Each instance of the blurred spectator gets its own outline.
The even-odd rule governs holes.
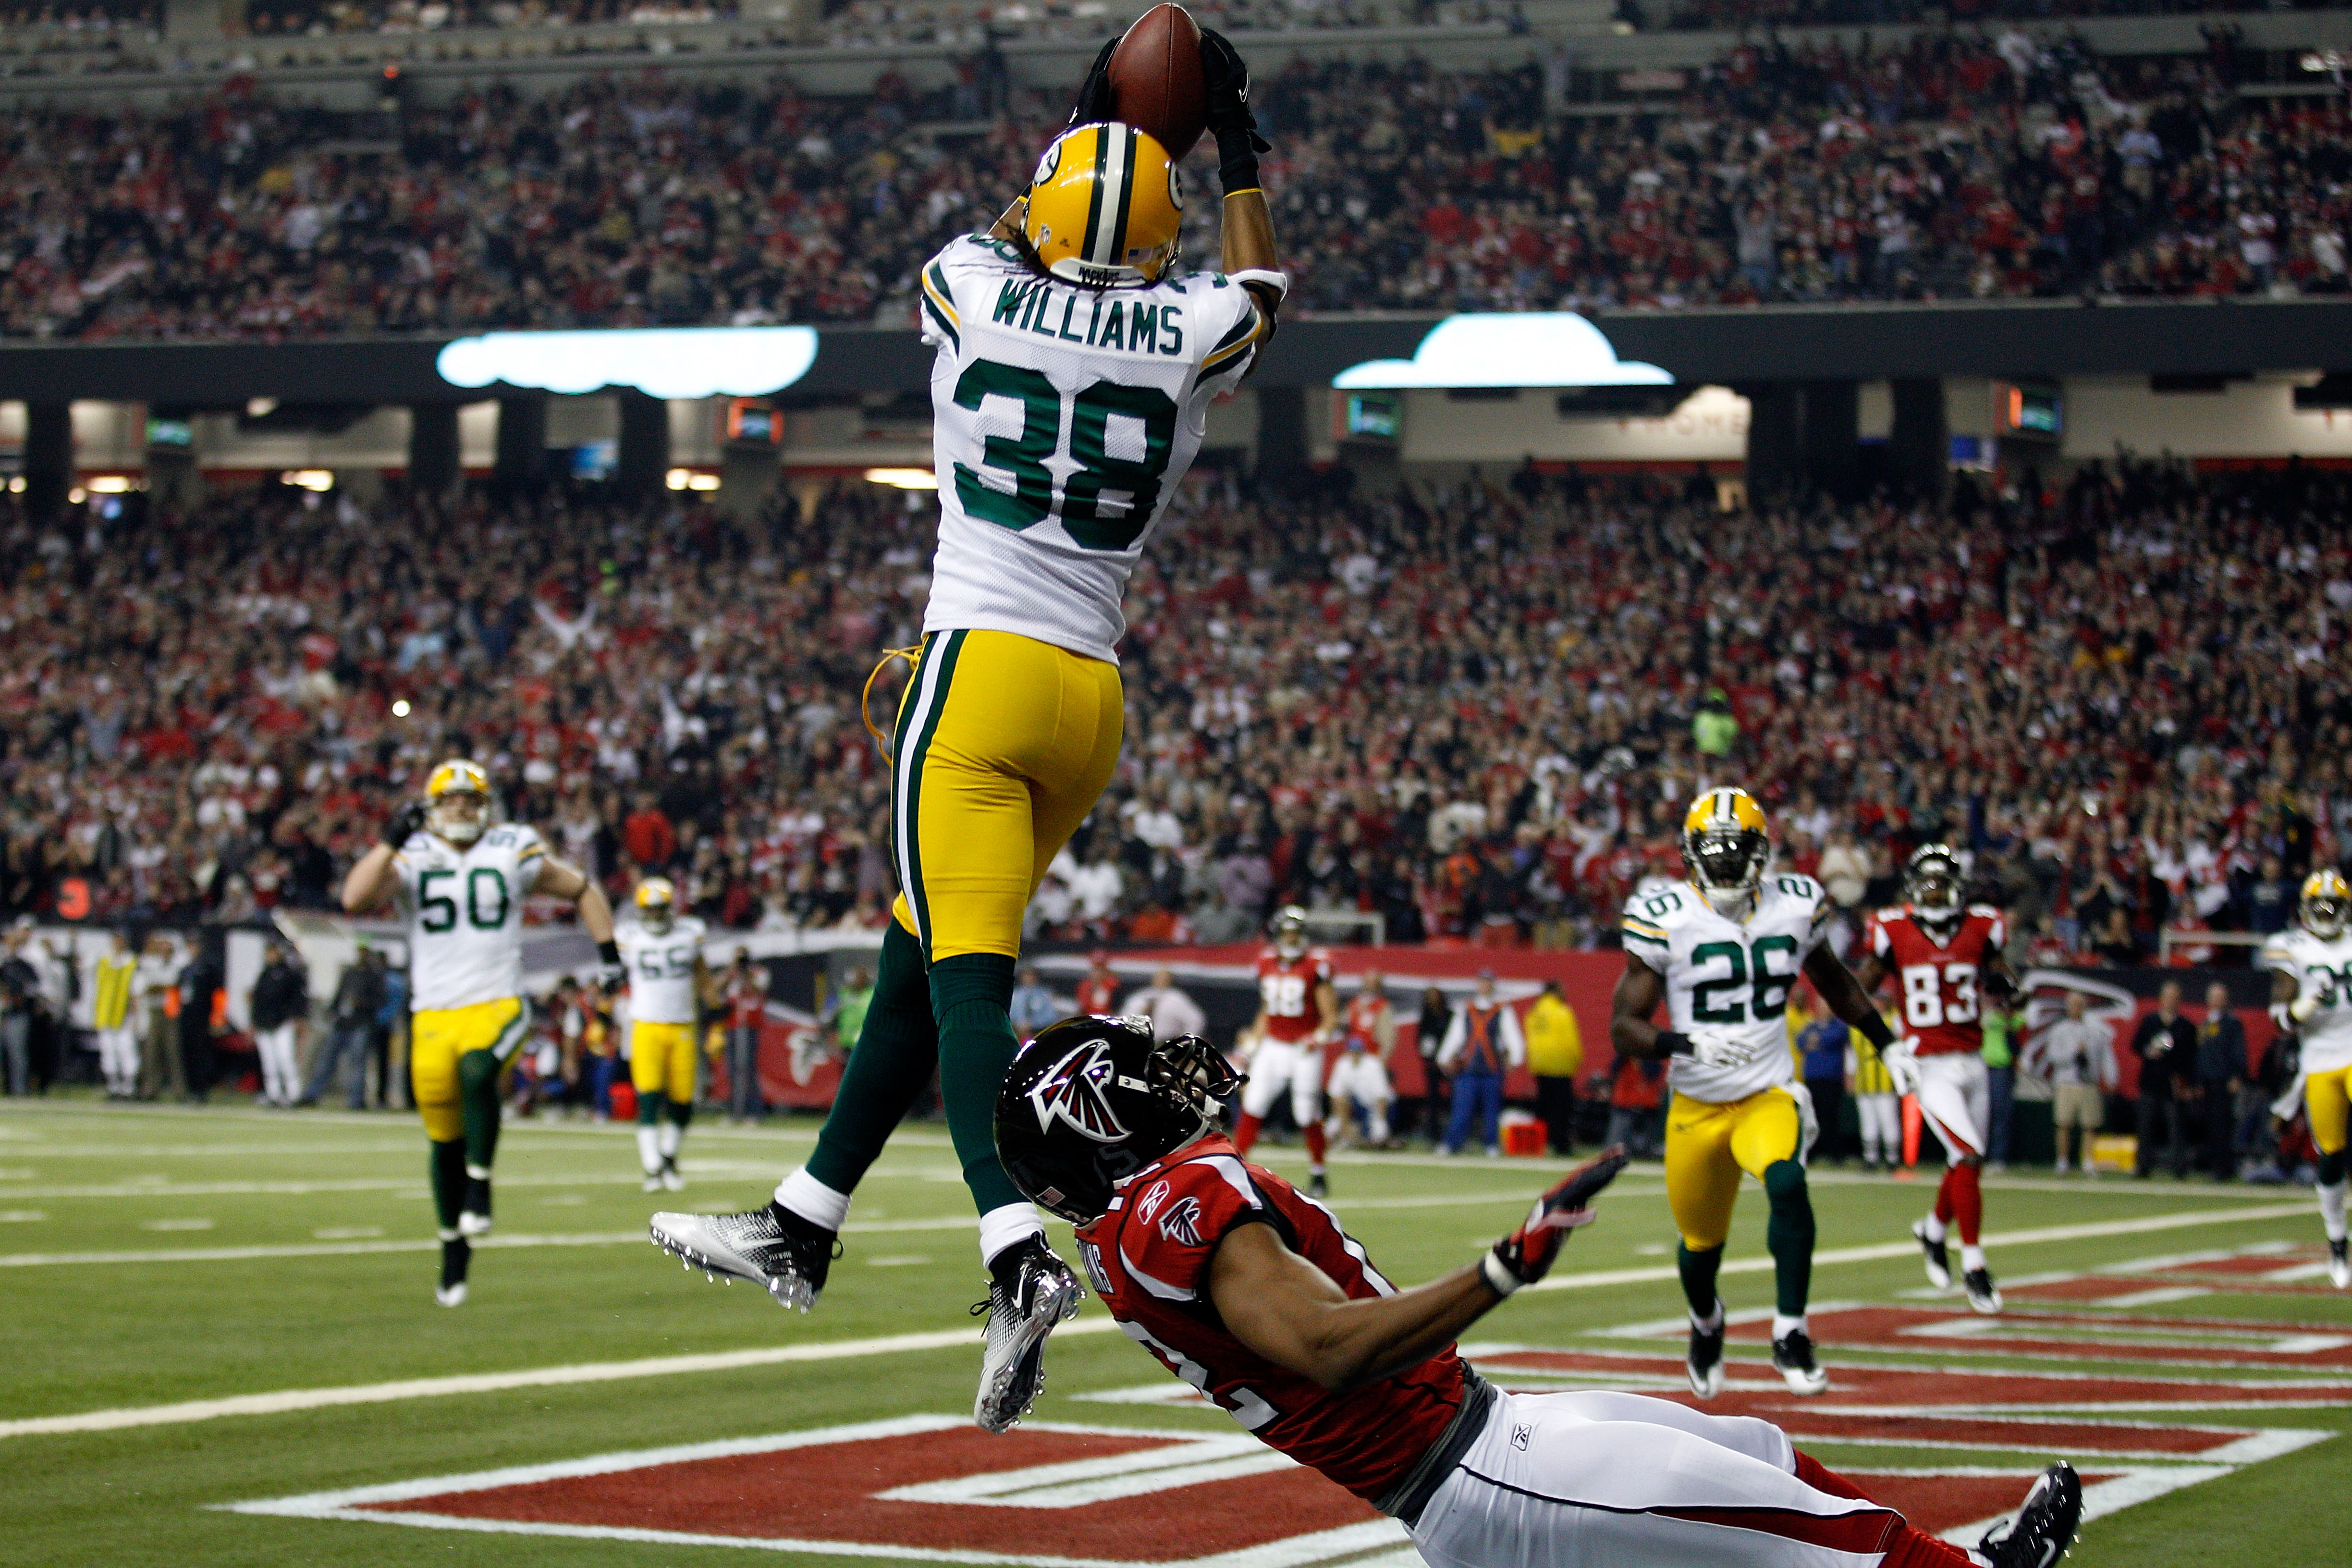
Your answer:
[[[1720,689],[1710,689],[1701,700],[1692,722],[1693,748],[1702,759],[1719,762],[1728,756],[1738,738],[1739,726],[1730,709],[1728,699]]]
[[[128,1100],[137,1097],[141,1063],[134,990],[139,961],[131,945],[127,931],[118,929],[110,934],[110,950],[94,965],[92,1016],[100,1066],[108,1098]]]
[[[2206,994],[2206,1016],[2196,1031],[2194,1089],[2204,1133],[2204,1164],[2216,1181],[2229,1181],[2236,1175],[2238,1165],[2235,1139],[2238,1119],[2238,1094],[2250,1077],[2244,1026],[2231,1005],[2228,986],[2217,982],[2209,985]]]
[[[1171,971],[1164,967],[1154,971],[1149,984],[1128,996],[1123,1012],[1150,1019],[1155,1039],[1165,1040],[1186,1035],[1203,1035],[1208,1027],[1205,1015],[1192,997],[1176,984]]]
[[[854,1052],[861,1039],[864,1022],[872,1005],[875,984],[872,972],[861,964],[852,966],[828,1002],[819,1025],[830,1038],[834,1049],[845,1059]]]
[[[177,1001],[173,987],[177,968],[172,939],[160,931],[150,934],[142,947],[134,984],[134,1006],[142,1050],[139,1098],[153,1101],[168,1093],[175,1099],[184,1099],[186,1091],[175,1032]]]
[[[730,1121],[739,1125],[763,1118],[767,1110],[759,1079],[759,1048],[770,983],[767,967],[754,963],[748,948],[739,947],[721,980],[721,1000],[726,1016]],[[860,1008],[856,1026],[862,1030],[864,1008]],[[863,971],[859,970],[851,976],[853,988]],[[870,1006],[871,986],[866,988]]]
[[[1563,1158],[1572,1154],[1577,1110],[1576,1084],[1583,1061],[1579,1019],[1565,1000],[1559,980],[1548,980],[1522,1022],[1528,1066],[1535,1080],[1538,1115],[1545,1122],[1549,1152]]]
[[[2162,1129],[2167,1158],[2177,1178],[2186,1179],[2190,1156],[2184,1134],[2181,1101],[2193,1091],[2197,1050],[2197,1029],[2180,1012],[2181,986],[2169,979],[2160,986],[2157,1008],[2140,1018],[2129,1045],[2140,1061],[2136,1117],[2137,1136],[2137,1176],[2145,1179],[2152,1173],[2158,1161],[2158,1130]]]
[[[2071,1167],[2095,1176],[2090,1142],[2105,1124],[2105,1097],[2117,1083],[2111,1026],[2088,1019],[2088,994],[2072,988],[2065,994],[2063,1016],[2042,1030],[2026,1049],[2026,1068],[2051,1082],[2057,1173],[2065,1175]]]
[[[1842,1165],[1845,1152],[1842,1115],[1851,1029],[1829,1012],[1810,985],[1799,988],[1809,1018],[1795,1040],[1801,1077],[1811,1096],[1820,1133],[1811,1154],[1814,1161]]]
[[[176,984],[179,999],[178,1042],[188,1094],[199,1104],[207,1100],[216,1075],[215,1016],[224,977],[218,963],[207,954],[205,942],[199,940],[178,974]]]
[[[1847,1040],[1847,1061],[1855,1105],[1863,1165],[1865,1172],[1893,1171],[1902,1163],[1899,1100],[1891,1074],[1874,1043],[1849,1029]]]
[[[1368,1028],[1346,1027],[1326,1086],[1329,1107],[1326,1128],[1327,1137],[1351,1144],[1356,1139],[1357,1116],[1364,1118],[1365,1141],[1375,1149],[1392,1146],[1390,1110],[1394,1097],[1376,1026]]]
[[[2261,858],[2259,873],[2248,882],[2245,899],[2248,913],[2247,928],[2256,935],[2270,936],[2284,930],[2293,918],[2296,899],[2296,883],[2286,873],[2280,855],[2266,852]]]
[[[26,954],[33,932],[29,921],[18,921],[0,937],[0,1068],[5,1068],[6,1093],[21,1098],[30,1093],[30,1039],[39,1003],[38,975]]]
[[[271,944],[267,961],[248,993],[247,1012],[260,1064],[263,1081],[258,1104],[290,1109],[299,1090],[299,1066],[301,1039],[310,1005],[307,974],[292,949],[281,942]]]
[[[1065,1016],[1060,1000],[1042,981],[1034,965],[1024,965],[1009,1004],[1010,1020],[1017,1037],[1025,1041]]]
[[[2013,996],[2005,1004],[1988,996],[1982,998],[1980,1054],[1987,1066],[1988,1088],[1987,1169],[2005,1171],[2009,1162],[2016,1080],[2016,1049],[2026,1024],[2021,997]]]
[[[1497,995],[1493,970],[1481,970],[1473,996],[1454,1012],[1438,1055],[1439,1065],[1450,1077],[1452,1110],[1441,1153],[1458,1154],[1475,1129],[1489,1157],[1500,1156],[1499,1128],[1503,1080],[1510,1069],[1524,1065],[1528,1052],[1517,1012]]]
[[[1108,952],[1097,948],[1090,955],[1088,971],[1079,981],[1076,992],[1076,1011],[1080,1014],[1108,1016],[1115,1014],[1118,1008],[1118,980],[1111,969]]]
[[[1444,1109],[1451,1102],[1444,1068],[1440,1062],[1441,1050],[1453,1027],[1453,1011],[1441,987],[1433,984],[1426,987],[1421,1000],[1416,1021],[1416,1048],[1422,1059],[1424,1095],[1417,1109],[1423,1131],[1433,1147],[1442,1144]]]
[[[338,1073],[348,1068],[347,1107],[354,1111],[365,1108],[368,1073],[378,1018],[390,996],[385,983],[386,965],[382,950],[362,940],[354,961],[342,971],[331,1004],[325,1040],[313,1057],[310,1079],[298,1103],[314,1105],[331,1089]]]
[[[1663,1104],[1664,1097],[1664,1064],[1620,1053],[1616,1059],[1610,1097],[1611,1115],[1603,1145],[1622,1145],[1632,1153],[1645,1157],[1657,1155],[1663,1149]]]

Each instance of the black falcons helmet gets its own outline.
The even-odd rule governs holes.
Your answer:
[[[1108,1209],[1115,1184],[1212,1130],[1219,1099],[1244,1081],[1220,1053],[1196,1035],[1156,1042],[1146,1018],[1082,1016],[1050,1025],[1024,1047],[1008,1070],[995,1110],[995,1141],[1006,1173],[1031,1200],[1076,1225],[1088,1223]]]
[[[1915,914],[1929,923],[1938,925],[1956,921],[1966,912],[1963,900],[1965,874],[1957,853],[1944,843],[1931,843],[1919,847],[1909,858],[1905,876],[1906,897]]]

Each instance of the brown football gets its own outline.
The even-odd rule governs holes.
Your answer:
[[[1118,119],[1154,137],[1173,159],[1181,160],[1194,146],[1204,131],[1207,106],[1198,26],[1183,6],[1162,3],[1143,13],[1123,35],[1106,68]]]

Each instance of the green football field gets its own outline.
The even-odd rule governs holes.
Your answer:
[[[1090,1302],[1052,1348],[1050,1384],[1025,1432],[996,1440],[968,1431],[982,1286],[971,1212],[942,1127],[908,1128],[860,1196],[830,1287],[811,1316],[683,1272],[642,1239],[652,1209],[748,1207],[809,1147],[814,1122],[691,1132],[683,1194],[642,1195],[627,1128],[510,1124],[499,1157],[498,1237],[477,1252],[468,1304],[438,1309],[423,1136],[411,1117],[131,1108],[67,1100],[0,1105],[0,1564],[730,1563],[740,1548],[828,1562],[1407,1563],[1383,1521],[1359,1521],[1317,1477],[1268,1471],[1223,1414],[1194,1403]],[[2081,1564],[2314,1564],[2352,1561],[2339,1505],[2352,1474],[2352,1298],[2326,1289],[2308,1192],[2014,1174],[1987,1182],[1988,1240],[2011,1310],[1988,1321],[1928,1290],[1906,1233],[1933,1185],[1820,1171],[1814,1330],[1834,1385],[1821,1401],[1790,1399],[1767,1364],[1760,1324],[1736,1331],[1730,1409],[1780,1420],[1811,1451],[1933,1527],[1958,1529],[2062,1452],[2083,1468],[2098,1508],[2074,1559]],[[1569,1246],[1552,1288],[1518,1296],[1474,1330],[1473,1358],[1507,1386],[1676,1392],[1681,1309],[1661,1175],[1633,1168]],[[1411,1283],[1471,1259],[1548,1180],[1553,1163],[1372,1155],[1336,1160],[1332,1206],[1390,1278]],[[1770,1307],[1760,1191],[1744,1194],[1723,1287],[1734,1317]],[[1136,1480],[1151,1453],[1198,1457],[1202,1468]],[[896,1478],[932,1491],[861,1502]],[[1303,1177],[1296,1150],[1272,1149],[1264,1163]]]

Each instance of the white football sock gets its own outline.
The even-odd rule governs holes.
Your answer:
[[[635,1131],[642,1169],[648,1174],[657,1174],[662,1164],[656,1128],[641,1124]]]
[[[1725,1310],[1722,1302],[1718,1299],[1712,1312],[1704,1319],[1695,1313],[1690,1314],[1690,1321],[1694,1328],[1706,1332],[1712,1332],[1723,1327],[1725,1321]]]
[[[468,1161],[466,1166],[466,1172],[468,1178],[474,1180],[488,1181],[493,1174],[490,1166],[477,1164]]]
[[[852,1195],[834,1190],[816,1180],[803,1167],[790,1173],[776,1188],[773,1200],[781,1206],[827,1231],[838,1231],[845,1221]]]
[[[1370,1138],[1375,1142],[1386,1142],[1391,1135],[1386,1103],[1381,1101],[1374,1107],[1370,1113]]]
[[[1946,1238],[1948,1232],[1947,1223],[1931,1214],[1925,1219],[1923,1234],[1927,1240],[1933,1243],[1942,1243]]]
[[[2347,1184],[2340,1181],[2331,1185],[2322,1185],[2315,1188],[2326,1237],[2331,1243],[2343,1240],[2347,1237]]]
[[[1964,1271],[1986,1268],[1986,1257],[1981,1246],[1963,1244],[1961,1247],[1962,1267]]]
[[[660,1152],[665,1159],[674,1158],[681,1146],[685,1129],[677,1122],[665,1120],[658,1127],[658,1139]]]
[[[1809,1332],[1808,1319],[1801,1314],[1794,1317],[1783,1315],[1776,1311],[1772,1320],[1771,1337],[1776,1341],[1785,1338],[1790,1332],[1802,1330]]]
[[[991,1263],[1003,1251],[1026,1240],[1033,1236],[1043,1237],[1043,1226],[1035,1208],[1028,1203],[1021,1202],[999,1206],[980,1216],[980,1248],[984,1265]]]

